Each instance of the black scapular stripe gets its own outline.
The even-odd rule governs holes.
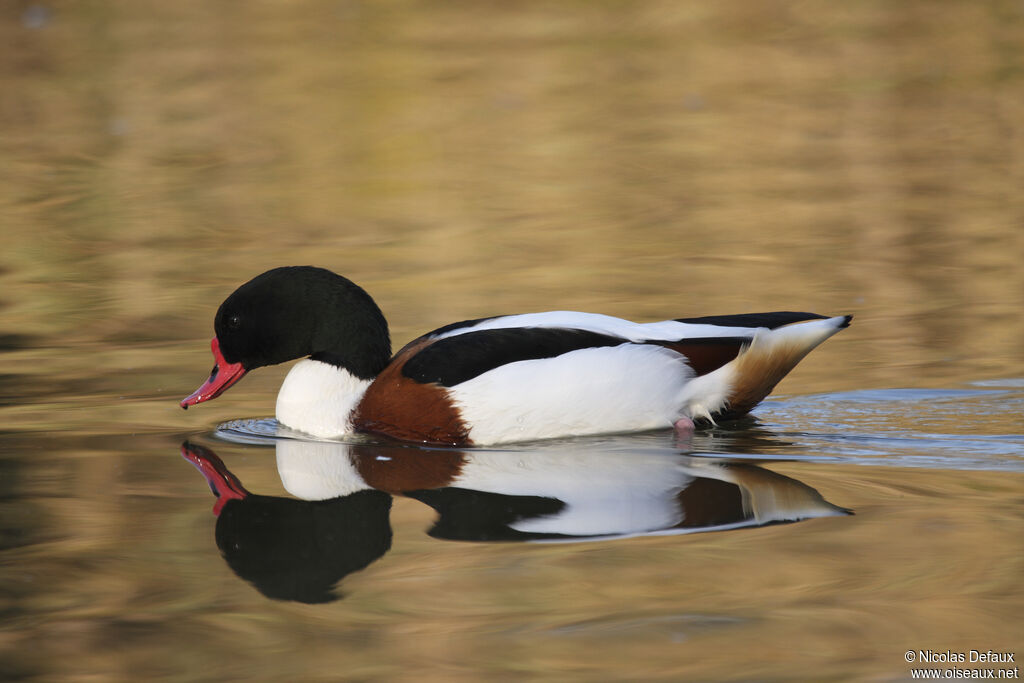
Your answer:
[[[705,324],[721,326],[742,327],[764,327],[772,329],[788,324],[816,319],[824,319],[828,316],[805,312],[777,311],[773,312],[710,316],[676,319],[677,322],[693,324]]]
[[[511,328],[474,331],[442,339],[428,346],[407,361],[401,370],[404,376],[421,383],[436,383],[449,388],[496,368],[512,362],[556,357],[569,352],[586,348],[615,346],[630,342],[622,338],[584,330],[536,327],[532,328]]]
[[[563,501],[549,497],[504,494],[451,487],[405,492],[405,496],[418,500],[433,508],[439,513],[439,517],[432,528],[427,532],[429,536],[448,540],[493,542],[498,541],[516,541],[567,538],[565,534],[526,532],[518,531],[513,526],[516,522],[552,516],[564,510],[566,505]]]

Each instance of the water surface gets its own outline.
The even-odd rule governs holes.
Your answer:
[[[1014,2],[804,3],[372,3],[312,0],[291,4],[23,3],[0,15],[0,676],[24,680],[901,680],[909,675],[906,650],[1020,650],[1024,564],[1024,351],[1024,146],[1024,10]],[[380,464],[470,457],[492,474],[449,491],[443,479],[360,488],[337,469],[354,455],[326,457],[330,471],[281,467],[281,448],[320,448],[278,439],[268,416],[286,367],[260,369],[214,402],[183,413],[177,403],[206,377],[215,306],[238,284],[272,266],[309,263],[334,269],[366,287],[389,317],[395,348],[427,330],[460,319],[552,308],[586,310],[646,320],[763,310],[806,310],[855,316],[854,324],[810,355],[749,420],[699,432],[686,443],[661,432],[520,445],[465,455],[434,449],[370,454]],[[186,442],[214,454],[244,490],[292,510],[318,509],[355,494],[363,506],[337,523],[369,547],[310,602],[265,592],[224,558],[216,537],[227,509],[181,452]]]

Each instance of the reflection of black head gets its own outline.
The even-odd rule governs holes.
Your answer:
[[[216,528],[216,542],[229,566],[242,578],[250,582],[267,597],[309,603],[322,603],[338,599],[332,588],[345,576],[366,567],[390,549],[392,534],[388,520],[392,497],[379,491],[363,490],[345,497],[321,501],[303,501],[288,498],[250,495],[243,499],[228,501],[218,518]]]

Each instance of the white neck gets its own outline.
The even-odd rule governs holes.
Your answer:
[[[304,500],[324,500],[346,496],[370,488],[361,477],[353,463],[350,444],[334,442],[315,442],[290,439],[279,439],[276,444],[277,467],[282,484],[289,493]]]
[[[292,429],[321,438],[332,438],[352,434],[351,413],[372,381],[359,379],[344,369],[319,361],[306,359],[298,362],[287,375],[278,394],[276,408],[276,417],[279,423]]]

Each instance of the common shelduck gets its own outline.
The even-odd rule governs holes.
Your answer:
[[[559,437],[672,428],[686,432],[695,422],[735,418],[748,413],[813,348],[850,323],[851,316],[828,317],[806,312],[778,312],[701,317],[639,323],[600,314],[561,311],[499,316],[453,323],[416,338],[392,357],[387,322],[373,299],[352,281],[320,267],[296,266],[271,269],[242,285],[218,307],[211,346],[216,363],[208,380],[180,404],[185,408],[217,397],[252,369],[301,358],[285,378],[277,398],[276,419],[284,426],[322,439],[367,432],[409,441],[457,446],[484,445]]]

